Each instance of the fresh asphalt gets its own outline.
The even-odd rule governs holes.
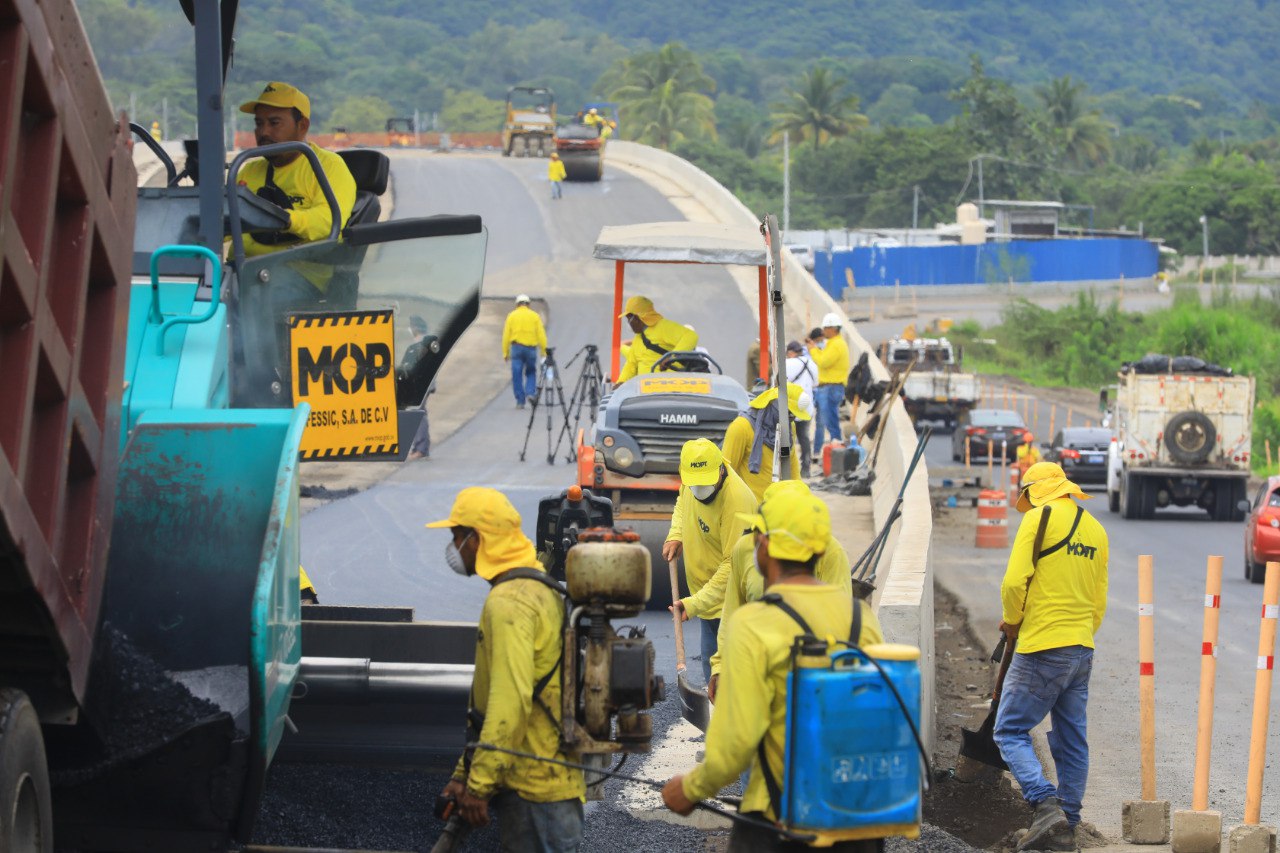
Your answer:
[[[1113,837],[1119,836],[1122,801],[1140,798],[1138,718],[1137,613],[1137,570],[1139,554],[1154,556],[1155,580],[1157,796],[1171,801],[1173,809],[1190,808],[1194,769],[1206,566],[1208,555],[1224,556],[1209,807],[1220,811],[1228,828],[1242,819],[1255,679],[1262,587],[1244,579],[1243,560],[1244,523],[1210,521],[1205,513],[1192,509],[1162,510],[1151,520],[1126,520],[1108,510],[1105,488],[1090,486],[1094,498],[1083,504],[1106,527],[1110,550],[1108,612],[1097,637],[1089,710],[1091,769],[1083,816]],[[938,580],[958,595],[980,637],[995,639],[999,616],[999,586],[1007,551],[992,551],[989,563],[976,571],[935,563]],[[931,471],[952,467],[950,435],[940,431],[930,442],[925,456]],[[1280,821],[1280,781],[1269,767],[1262,808],[1263,824]],[[1267,756],[1280,755],[1280,724],[1273,699]],[[1037,436],[1048,439],[1048,405],[1040,405],[1040,417],[1030,425]],[[1010,507],[1010,538],[1016,529],[1018,514]],[[1085,412],[1077,412],[1074,423],[1082,425]],[[985,476],[985,463],[974,470]]]

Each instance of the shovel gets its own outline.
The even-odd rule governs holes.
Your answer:
[[[1002,631],[1000,639],[991,657],[992,662],[999,661],[1000,665],[988,715],[977,731],[962,729],[962,742],[955,774],[963,781],[970,781],[978,776],[980,769],[974,762],[1003,770],[1008,768],[994,740],[993,732],[1004,681],[1016,647],[1016,640],[1010,644]]]
[[[710,715],[710,703],[705,688],[696,687],[689,682],[685,658],[682,611],[673,609],[674,630],[677,660],[677,681],[682,717],[704,732],[708,729]],[[676,560],[669,560],[670,582],[673,602],[678,600],[679,594],[678,576]]]

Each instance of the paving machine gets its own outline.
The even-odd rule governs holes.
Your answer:
[[[678,473],[679,452],[686,441],[704,437],[721,444],[728,426],[748,404],[751,395],[740,383],[724,374],[712,356],[703,352],[673,352],[661,357],[653,372],[624,381],[603,397],[594,422],[577,435],[578,484],[612,501],[616,521],[638,526],[654,554],[660,551],[680,484]],[[757,267],[759,295],[760,378],[769,384],[771,364],[781,361],[770,349],[770,341],[781,341],[780,310],[774,310],[769,288],[770,253],[758,229],[679,221],[603,227],[595,245],[593,256],[615,264],[614,317],[623,313],[626,264],[695,263]],[[622,320],[614,320],[609,377],[616,382],[621,366]],[[659,571],[651,606],[665,606],[672,594]]]
[[[391,117],[386,120],[385,127],[388,137],[388,147],[409,147],[414,146],[417,132],[414,117]]]
[[[0,850],[171,851],[233,849],[249,840],[270,764],[291,750],[355,742],[374,730],[399,761],[406,745],[457,753],[475,626],[419,624],[400,608],[300,608],[298,459],[403,458],[429,384],[446,353],[478,313],[487,233],[476,215],[376,221],[388,173],[387,156],[367,149],[343,152],[356,179],[358,199],[345,225],[314,151],[296,142],[245,151],[225,166],[222,103],[237,4],[231,0],[181,4],[195,28],[199,142],[189,142],[183,174],[143,127],[131,125],[136,141],[150,146],[166,169],[167,186],[136,189],[126,126],[115,121],[72,0],[42,0],[15,10],[8,83],[39,120],[9,122],[2,168],[24,188],[3,203],[13,227],[0,282],[0,352],[9,375],[0,392]],[[335,222],[326,239],[287,245],[288,212],[236,184],[240,166],[250,158],[290,151],[303,155],[317,175]],[[428,707],[386,709],[409,677]],[[246,256],[244,234],[283,246],[270,254]],[[413,334],[409,318],[422,319],[433,334]],[[291,748],[291,727],[307,734]]]
[[[553,149],[556,130],[556,105],[554,91],[546,87],[512,86],[508,91],[506,99],[506,111],[501,140],[503,156],[528,156],[547,157]]]
[[[557,127],[555,133],[555,147],[565,166],[567,180],[593,182],[601,180],[603,176],[604,152],[609,135],[617,129],[617,105],[612,103],[586,104],[583,111],[577,114],[572,122]],[[584,120],[587,110],[595,109],[600,120],[593,123]],[[605,133],[606,121],[611,133]]]

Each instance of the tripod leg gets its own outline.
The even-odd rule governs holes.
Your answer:
[[[519,459],[523,462],[526,458],[527,449],[534,422],[537,416],[538,407],[541,400],[544,388],[542,377],[540,376],[534,395],[528,400],[531,404],[529,419],[523,444]]]

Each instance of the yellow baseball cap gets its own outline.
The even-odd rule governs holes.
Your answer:
[[[798,384],[788,383],[788,407],[791,414],[797,421],[810,421],[810,415],[800,407],[800,398],[804,391]],[[761,409],[776,401],[778,396],[778,387],[772,387],[751,400],[749,404],[752,408]]]
[[[486,487],[467,487],[457,494],[448,518],[426,524],[426,528],[439,528],[466,527],[475,529],[479,534],[479,546],[476,561],[476,575],[488,580],[513,567],[537,567],[536,548],[521,530],[521,517],[506,495],[499,491]]]
[[[656,311],[651,300],[643,296],[633,296],[628,299],[625,305],[623,313],[619,315],[620,320],[630,314],[638,316],[647,325],[653,325],[662,317]]]
[[[794,485],[795,481],[787,481],[774,484],[767,489],[758,514],[737,513],[737,517],[752,530],[758,531],[768,537],[768,554],[776,559],[803,562],[825,551],[831,536],[831,526],[828,507],[802,484]]]
[[[713,485],[718,482],[723,458],[722,451],[712,442],[706,438],[687,441],[682,447],[679,466],[679,472],[682,484],[686,486],[700,486]]]
[[[1029,467],[1022,477],[1022,486],[1016,505],[1017,510],[1024,513],[1059,497],[1070,496],[1086,499],[1092,498],[1076,484],[1068,479],[1060,466],[1053,462],[1039,462]]]
[[[256,107],[260,105],[279,108],[296,108],[301,112],[304,118],[310,119],[310,102],[308,97],[294,86],[281,82],[268,82],[258,98],[246,102],[240,105],[239,111],[250,114],[254,113]]]

